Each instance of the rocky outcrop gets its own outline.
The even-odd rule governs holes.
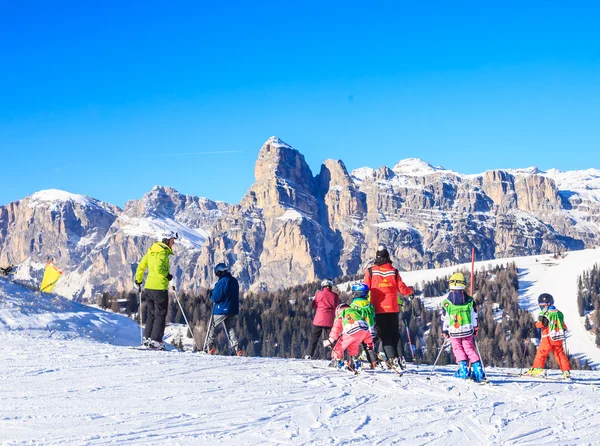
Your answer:
[[[124,210],[90,198],[58,191],[44,191],[20,201],[0,207],[0,263],[19,263],[34,266],[52,255],[66,272],[57,291],[68,296],[90,298],[98,291],[131,289],[133,272],[148,247],[166,229],[180,233],[171,265],[175,283],[180,289],[193,290],[214,285],[213,265],[222,261],[228,264],[244,289],[262,289],[284,287],[317,279],[361,272],[371,263],[378,245],[383,244],[389,249],[397,266],[404,269],[445,266],[470,260],[471,248],[476,249],[478,259],[526,255],[596,246],[600,230],[600,172],[593,170],[569,173],[533,169],[488,171],[480,175],[464,175],[414,159],[402,160],[392,168],[362,168],[349,173],[341,160],[326,160],[315,176],[300,152],[273,136],[260,149],[255,167],[255,181],[239,204],[233,205],[182,194],[169,187],[157,186],[139,200],[128,201]]]

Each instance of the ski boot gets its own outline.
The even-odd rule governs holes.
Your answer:
[[[142,344],[145,347],[150,347],[151,345],[152,340],[149,338],[145,338],[144,336]]]
[[[459,369],[455,372],[454,377],[462,379],[469,379],[468,361],[464,360],[459,362]]]
[[[563,371],[562,375],[563,377],[563,379],[567,380],[571,380],[571,375],[569,370],[565,370],[567,371]]]
[[[484,372],[481,361],[476,361],[478,362],[472,363],[472,367],[471,378],[473,381],[479,383],[488,381],[487,380],[487,379]]]
[[[544,375],[544,369],[540,368],[531,368],[525,372],[524,375],[535,376],[540,376]]]
[[[403,356],[399,356],[401,357],[395,359],[395,363],[400,369],[405,370],[406,368],[406,362],[404,357]]]
[[[166,350],[166,347],[164,342],[159,342],[151,340],[150,343],[149,347],[152,349],[157,350]]]

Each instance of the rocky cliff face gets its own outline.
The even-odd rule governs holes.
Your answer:
[[[213,285],[212,266],[224,260],[245,289],[283,287],[321,278],[361,272],[369,265],[379,244],[387,245],[397,266],[406,269],[441,266],[468,261],[473,246],[479,259],[534,254],[595,246],[600,233],[600,171],[561,172],[554,170],[543,172],[533,168],[516,170],[492,170],[479,175],[466,175],[436,167],[416,159],[403,160],[393,167],[361,168],[349,173],[341,160],[326,160],[315,176],[299,151],[273,136],[260,149],[255,168],[255,181],[238,206],[178,193],[171,188],[157,186],[141,199],[128,202],[123,210],[90,198],[59,191],[45,191],[0,208],[0,264],[16,263],[35,270],[51,255],[66,272],[56,291],[65,295],[90,299],[98,291],[131,289],[133,271],[148,247],[166,228],[180,233],[171,268],[178,287],[191,290]]]

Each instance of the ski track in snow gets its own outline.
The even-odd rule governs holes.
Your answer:
[[[459,381],[452,377],[454,366],[439,367],[440,375],[426,381],[431,367],[422,366],[401,377],[390,372],[362,373],[358,376],[326,368],[326,361],[287,360],[272,358],[231,358],[188,353],[139,351],[86,339],[55,340],[42,333],[2,332],[3,362],[0,371],[0,443],[12,445],[37,443],[50,445],[69,444],[233,444],[244,445],[277,444],[343,445],[356,444],[412,444],[440,445],[468,441],[472,444],[527,445],[599,444],[597,434],[600,423],[597,406],[599,396],[597,387],[506,376],[499,370],[492,369],[487,372],[497,385],[485,386]],[[600,382],[599,372],[574,372],[575,376]]]

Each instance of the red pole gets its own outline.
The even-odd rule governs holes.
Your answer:
[[[472,248],[472,266],[471,271],[470,290],[470,295],[473,296],[474,294],[474,272],[475,254],[475,250],[476,249]]]

